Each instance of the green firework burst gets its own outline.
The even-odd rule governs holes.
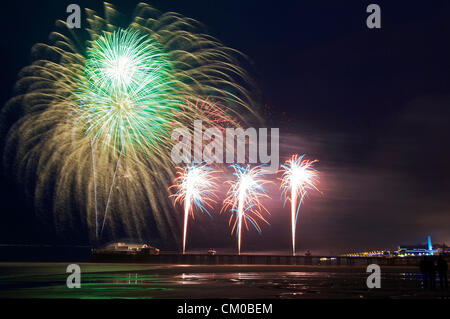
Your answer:
[[[177,84],[170,61],[170,57],[155,40],[143,35],[139,31],[129,28],[125,30],[120,29],[112,33],[105,34],[93,42],[92,46],[88,49],[83,81],[79,81],[80,87],[75,96],[79,107],[77,111],[77,119],[84,125],[86,134],[92,138],[93,143],[99,143],[114,152],[134,153],[136,144],[146,153],[160,146],[167,137],[173,123],[173,117],[179,107],[180,101],[176,98]]]

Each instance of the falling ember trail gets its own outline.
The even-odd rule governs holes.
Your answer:
[[[105,225],[106,220],[109,209],[112,193],[115,181],[120,164],[120,163],[122,156],[122,151],[119,155],[118,161],[117,161],[114,173],[112,179],[111,183],[108,197],[105,210],[102,226],[100,233],[100,237],[103,233],[103,232]]]
[[[99,238],[99,234],[98,229],[99,231],[98,212],[98,203],[97,196],[98,198],[97,191],[97,177],[95,163],[95,159],[93,143],[91,141],[91,147],[92,163],[93,173],[94,187],[94,191],[95,211],[95,239],[98,240]]]

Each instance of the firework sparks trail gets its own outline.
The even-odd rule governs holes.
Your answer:
[[[242,226],[244,223],[248,231],[248,223],[254,226],[259,234],[262,230],[258,224],[258,219],[269,224],[263,215],[264,212],[269,213],[265,207],[261,204],[260,199],[265,197],[269,198],[265,191],[264,185],[270,182],[263,179],[264,175],[262,166],[256,166],[252,168],[248,165],[244,167],[237,164],[233,164],[234,172],[235,180],[226,182],[231,185],[228,192],[221,211],[228,210],[232,213],[229,220],[230,226],[234,220],[231,232],[233,234],[236,230],[237,238],[238,255],[241,251],[242,235]]]
[[[285,198],[284,205],[289,198],[291,205],[291,221],[292,243],[292,252],[295,257],[295,241],[297,220],[301,205],[305,197],[308,193],[308,191],[313,189],[318,190],[315,184],[318,177],[318,173],[314,166],[317,160],[310,160],[304,159],[304,156],[293,155],[290,159],[285,162],[281,167],[282,176],[281,181],[282,194]]]
[[[193,164],[183,167],[178,168],[175,184],[169,188],[176,188],[176,193],[170,196],[174,198],[174,204],[178,203],[182,203],[184,210],[183,239],[183,254],[185,253],[189,214],[194,218],[194,213],[195,209],[205,212],[210,216],[208,209],[212,207],[211,204],[214,200],[214,194],[213,192],[217,185],[215,181],[214,170],[202,163],[203,164]]]

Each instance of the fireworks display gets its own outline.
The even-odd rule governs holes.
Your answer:
[[[57,233],[89,234],[89,241],[94,242],[127,236],[137,239],[158,237],[163,241],[172,242],[179,237],[179,223],[169,204],[169,197],[184,207],[182,241],[185,254],[189,216],[194,217],[194,211],[208,212],[216,195],[216,181],[213,168],[197,163],[175,168],[170,153],[177,141],[171,141],[171,133],[178,128],[185,128],[193,134],[196,121],[201,121],[203,130],[212,127],[224,132],[228,128],[244,127],[247,121],[260,120],[250,95],[251,87],[247,74],[239,65],[239,54],[203,32],[198,22],[175,13],[162,14],[146,4],[138,4],[133,21],[124,29],[113,24],[118,13],[110,4],[105,3],[105,19],[88,8],[85,30],[86,39],[69,29],[64,21],[57,21],[58,31],[51,34],[51,44],[36,44],[32,50],[34,62],[22,70],[16,86],[16,95],[3,108],[2,118],[12,119],[5,144],[5,170],[24,185],[26,196],[34,201],[37,215],[54,226]],[[264,215],[268,212],[260,202],[267,196],[262,166],[232,164],[234,177],[221,210],[231,212],[229,223],[237,237],[238,254],[241,250],[243,224],[248,230],[250,224],[260,233],[260,222],[268,223]],[[313,167],[315,162],[295,155],[282,166],[282,193],[291,203],[292,250],[295,255],[295,229],[301,204],[310,189],[316,189],[317,172]],[[169,195],[173,187],[177,193]]]
[[[315,184],[318,177],[318,172],[314,169],[314,165],[318,160],[310,160],[304,159],[304,156],[293,155],[290,159],[285,162],[285,164],[281,165],[282,173],[281,185],[282,191],[282,197],[284,194],[285,202],[289,199],[291,206],[291,221],[292,243],[292,252],[295,256],[295,243],[296,227],[299,211],[305,197],[308,193],[308,191],[313,189],[318,190]]]
[[[12,173],[25,188],[26,195],[34,201],[37,214],[49,224],[54,225],[57,233],[88,234],[91,241],[126,236],[139,239],[159,236],[163,241],[171,242],[178,237],[177,222],[170,209],[167,190],[174,177],[175,167],[171,165],[170,152],[173,142],[170,138],[171,130],[180,127],[191,128],[194,120],[202,120],[205,125],[221,122],[231,125],[245,122],[247,116],[255,113],[248,90],[251,86],[245,71],[238,64],[239,54],[205,33],[198,22],[175,13],[161,13],[148,5],[141,3],[136,8],[134,18],[128,27],[122,28],[114,24],[119,13],[110,4],[105,3],[105,18],[86,8],[86,21],[82,22],[83,30],[71,31],[63,21],[57,21],[58,31],[51,33],[51,44],[36,44],[32,50],[34,62],[22,70],[16,86],[16,94],[3,109],[3,117],[16,120],[9,129],[4,153],[10,154],[5,163],[5,171]]]
[[[184,210],[183,239],[183,255],[185,252],[187,231],[189,214],[193,217],[195,209],[205,212],[209,215],[208,208],[211,208],[211,202],[214,196],[214,191],[217,185],[215,181],[213,169],[203,164],[192,164],[178,169],[176,183],[169,188],[176,188],[176,193],[170,196],[174,198],[174,203],[182,203]]]
[[[233,164],[235,180],[227,182],[231,185],[221,211],[228,210],[232,213],[229,222],[230,226],[232,223],[232,234],[236,231],[237,239],[238,255],[241,251],[242,233],[242,225],[245,224],[247,230],[250,223],[260,233],[261,229],[258,223],[259,220],[269,224],[263,214],[269,213],[261,203],[260,198],[268,197],[263,186],[269,182],[264,180],[263,169],[261,166],[250,167],[250,165],[242,166]]]

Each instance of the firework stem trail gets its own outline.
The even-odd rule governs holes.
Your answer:
[[[295,247],[295,243],[296,225],[296,221],[297,217],[296,215],[297,209],[296,211],[297,205],[297,193],[293,184],[291,187],[291,221],[292,241],[292,253],[294,257],[296,252]]]
[[[191,198],[192,194],[188,194],[186,198],[184,210],[184,216],[183,235],[183,254],[185,254],[186,241],[187,233],[188,219],[191,206]]]
[[[291,221],[292,243],[292,253],[294,257],[296,253],[296,227],[299,211],[304,199],[307,195],[309,190],[318,190],[315,184],[318,177],[318,173],[314,168],[314,164],[317,160],[312,161],[304,159],[304,156],[293,155],[290,159],[285,162],[285,164],[281,166],[282,170],[281,187],[283,189],[282,194],[286,198],[285,202],[290,198],[291,210]]]
[[[240,255],[241,249],[242,228],[242,221],[244,214],[244,192],[241,191],[240,196],[239,194],[238,213],[238,255]]]

